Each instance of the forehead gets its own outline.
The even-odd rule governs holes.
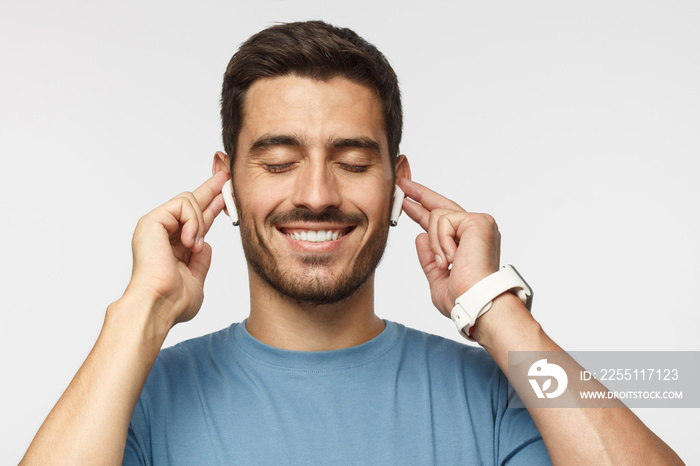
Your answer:
[[[344,138],[371,138],[379,143],[382,153],[388,153],[381,101],[376,91],[369,87],[342,77],[336,77],[326,80],[320,80],[294,75],[258,79],[247,89],[243,111],[243,122],[239,139],[239,149],[248,150],[251,142],[265,134],[288,134],[301,135],[303,139],[313,144],[321,144],[331,139]]]

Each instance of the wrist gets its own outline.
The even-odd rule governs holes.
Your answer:
[[[490,353],[498,349],[511,350],[525,350],[529,346],[528,342],[537,337],[542,331],[541,326],[533,317],[531,313],[519,298],[510,292],[504,292],[493,300],[492,308],[477,320],[471,336]]]
[[[109,305],[106,312],[105,325],[113,326],[120,329],[121,335],[128,335],[136,337],[149,347],[155,347],[159,350],[172,327],[176,324],[165,316],[168,316],[159,310],[164,306],[157,299],[146,293],[140,293],[134,290],[127,289],[123,296]]]

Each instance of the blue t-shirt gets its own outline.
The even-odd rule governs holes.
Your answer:
[[[401,465],[468,464],[551,464],[545,446],[528,412],[524,409],[506,409],[510,390],[506,378],[485,351],[389,322],[378,337],[352,348],[323,352],[286,351],[263,344],[250,335],[242,322],[215,333],[191,340],[161,351],[150,374],[131,420],[123,464],[276,464],[318,465],[323,464]]]

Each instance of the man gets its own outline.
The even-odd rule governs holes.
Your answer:
[[[415,240],[420,262],[430,285],[433,302],[441,313],[449,317],[457,299],[469,296],[499,270],[499,233],[491,216],[468,212],[432,190],[412,181],[408,160],[398,151],[401,134],[401,105],[396,77],[382,54],[351,31],[314,21],[272,27],[250,38],[233,57],[225,74],[222,98],[224,150],[214,156],[213,176],[193,192],[183,193],[140,219],[133,237],[134,269],[125,294],[108,308],[103,329],[90,355],[39,431],[23,461],[59,463],[211,463],[382,464],[501,463],[524,464],[561,463],[680,463],[680,459],[627,409],[508,409],[507,354],[514,350],[560,351],[544,333],[517,295],[506,292],[489,297],[490,309],[464,329],[487,350],[482,351],[380,320],[374,310],[374,272],[385,247],[396,184],[408,195],[402,206],[406,214],[426,231]],[[250,315],[244,323],[158,352],[173,325],[194,318],[200,307],[212,250],[203,238],[225,204],[221,191],[230,178],[249,271]]]

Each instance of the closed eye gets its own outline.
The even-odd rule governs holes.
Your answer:
[[[273,173],[281,173],[290,170],[295,165],[294,161],[289,163],[279,164],[265,164],[265,168],[270,172]]]
[[[357,165],[342,163],[338,165],[345,170],[351,172],[355,173],[359,173],[367,171],[368,167],[368,165]]]

